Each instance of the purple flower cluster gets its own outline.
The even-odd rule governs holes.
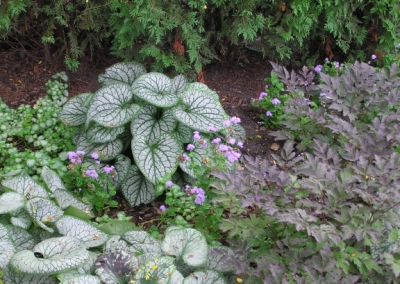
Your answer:
[[[265,92],[261,92],[258,99],[260,101],[265,97],[269,95]]]
[[[68,157],[68,158],[72,164],[81,164],[82,162],[83,157],[85,154],[85,152],[83,151],[79,151],[73,152],[71,151],[67,153]]]
[[[164,205],[162,205],[158,208],[163,212],[166,210],[166,206]]]
[[[320,73],[322,70],[323,66],[322,65],[318,65],[314,67],[314,71],[318,73]]]
[[[187,191],[186,192],[191,195],[196,195],[194,202],[199,205],[203,204],[203,201],[204,203],[206,197],[205,194],[204,190],[195,186],[196,187],[191,188],[188,186],[186,186]]]
[[[98,172],[97,174],[96,170],[87,170],[85,173],[89,176],[93,178],[98,178]]]
[[[237,161],[238,161],[241,156],[241,154],[238,150],[227,145],[222,144],[218,146],[218,151],[221,152],[225,153],[225,155],[230,162],[233,163]],[[241,143],[239,141],[238,146],[243,148],[243,144]],[[240,143],[240,146],[239,144]]]

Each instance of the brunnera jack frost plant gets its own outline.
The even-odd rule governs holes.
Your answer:
[[[143,65],[136,63],[119,63],[108,68],[105,73],[99,76],[99,80],[104,86],[93,94],[85,93],[70,99],[65,105],[60,115],[61,120],[66,124],[78,128],[73,140],[77,150],[82,151],[89,155],[96,150],[105,154],[100,158],[100,162],[114,166],[118,177],[112,181],[115,188],[120,188],[123,194],[131,206],[152,201],[155,196],[155,186],[161,182],[165,176],[173,175],[178,168],[190,176],[194,174],[191,169],[182,161],[186,154],[187,144],[191,143],[194,131],[198,131],[198,135],[216,134],[227,139],[234,139],[241,143],[244,139],[244,129],[238,125],[237,117],[230,119],[223,109],[219,101],[218,95],[204,84],[198,83],[188,83],[184,76],[179,75],[171,79],[164,74],[152,72],[147,73]],[[132,153],[133,162],[127,157],[126,150]]]

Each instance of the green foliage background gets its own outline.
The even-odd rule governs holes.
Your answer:
[[[64,56],[65,62],[70,69],[77,69],[80,57],[85,53],[92,55],[100,48],[124,59],[145,62],[155,71],[170,69],[176,73],[186,72],[193,67],[199,73],[203,66],[223,56],[229,56],[235,47],[247,47],[261,52],[272,60],[278,60],[298,64],[305,62],[312,64],[320,57],[343,55],[342,59],[355,60],[365,60],[371,53],[388,52],[399,42],[400,4],[397,0],[333,0],[329,1],[293,0],[289,1],[263,0],[184,0],[172,1],[156,0],[150,1],[144,0],[130,1],[108,0],[93,1],[89,0],[10,0],[0,2],[0,37],[3,42],[0,47],[10,46],[21,51],[28,51],[35,46],[42,46],[47,60],[51,61],[53,53]]]

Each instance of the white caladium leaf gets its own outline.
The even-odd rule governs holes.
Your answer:
[[[104,253],[109,253],[119,251],[126,251],[127,247],[128,249],[128,244],[125,240],[121,239],[121,236],[117,235],[112,235],[105,244],[103,250]]]
[[[31,225],[32,223],[31,218],[28,212],[24,208],[17,211],[12,212],[12,216],[10,219],[10,223],[15,226],[19,227],[23,229],[28,229]]]
[[[25,203],[26,200],[24,196],[16,192],[5,192],[7,193],[3,193],[0,197],[0,214],[3,214],[19,210],[19,209],[24,207]]]
[[[67,190],[66,189],[60,177],[54,171],[50,169],[46,166],[45,165],[42,169],[42,171],[41,176],[44,181],[48,187],[50,191],[54,193],[54,191],[58,189],[65,190]]]
[[[159,110],[155,107],[151,105],[147,105],[142,107],[140,112],[131,123],[130,128],[133,137],[139,136],[144,137],[152,141],[158,138],[165,133],[172,131],[177,123],[176,119],[171,112],[167,111],[163,113],[160,119],[156,119],[156,115]]]
[[[53,238],[42,241],[34,247],[32,251],[28,250],[25,250],[15,253],[11,259],[10,266],[16,271],[27,274],[36,274],[49,275],[67,271],[84,264],[89,259],[89,252],[85,249],[85,245],[80,240],[70,237],[61,237],[57,238]]]
[[[176,75],[172,80],[172,92],[173,92],[178,95],[183,92],[184,89],[188,83],[188,82],[185,76],[181,75]]]
[[[146,70],[144,66],[138,63],[134,62],[125,62],[123,63],[118,63],[106,69],[104,74],[99,75],[99,82],[103,84],[103,85],[107,85],[117,83],[125,83],[131,86],[135,80],[142,74],[146,73]]]
[[[49,198],[48,192],[42,187],[35,182],[30,176],[25,173],[21,174],[22,175],[12,177],[8,179],[3,180],[2,183],[3,186],[21,194],[29,198],[34,197],[40,197]]]
[[[179,122],[178,121],[174,128],[171,132],[172,134],[175,138],[176,139],[182,143],[188,143],[192,141],[193,132],[194,130],[187,126]]]
[[[95,217],[93,212],[92,211],[93,207],[91,204],[87,204],[83,202],[77,198],[71,193],[69,191],[57,189],[54,193],[55,198],[60,208],[64,210],[70,206],[72,206],[82,211],[86,214],[92,218]]]
[[[181,159],[179,166],[184,172],[193,177],[196,177],[195,174],[194,170],[192,168],[193,164],[202,165],[203,158],[210,157],[213,155],[213,149],[209,147],[204,147],[198,146],[193,150],[191,152],[191,157],[187,160]],[[207,141],[207,145],[209,145],[210,141],[206,140]],[[190,153],[186,153],[187,156]]]
[[[11,258],[16,251],[16,249],[9,235],[9,233],[5,225],[0,224],[0,267],[3,268],[7,266]]]
[[[126,179],[131,164],[131,160],[127,157],[123,155],[118,155],[115,160],[114,167],[116,169],[114,169],[117,174],[115,177],[110,180],[112,185],[116,188],[119,188],[124,180]]]
[[[193,129],[204,132],[208,132],[207,128],[210,126],[214,126],[217,132],[223,127],[223,122],[226,118],[226,115],[220,103],[215,101],[213,97],[203,91],[191,88],[189,88],[184,90],[182,102],[172,109],[173,113],[177,120]]]
[[[123,235],[122,238],[128,242],[131,245],[129,250],[135,253],[138,252],[142,254],[149,253],[156,253],[159,257],[162,254],[160,241],[159,241],[153,237],[148,233],[144,231],[130,231]]]
[[[123,149],[123,144],[121,140],[119,139],[102,144],[95,144],[89,143],[84,135],[80,135],[77,139],[77,141],[76,145],[78,150],[83,151],[88,155],[96,151],[100,152],[105,154],[100,157],[101,161],[108,161],[114,159],[117,155],[121,153]]]
[[[200,232],[194,229],[188,228],[178,229],[168,231],[165,236],[164,240],[162,243],[162,250],[165,254],[177,256],[177,257],[182,259],[187,265],[195,267],[201,266],[205,264],[207,260],[208,250],[208,246],[204,237]]]
[[[176,269],[174,262],[174,258],[166,256],[154,259],[147,262],[140,267],[135,276],[135,279],[140,283],[160,283],[158,282],[165,283],[170,283],[169,281],[172,274]]]
[[[175,270],[170,277],[170,279],[168,283],[169,284],[179,284],[183,283],[184,279],[183,275],[177,270]]]
[[[187,86],[186,90],[195,90],[200,91],[209,95],[217,102],[219,102],[219,97],[217,93],[209,88],[208,86],[202,83],[196,82],[194,82],[188,85]]]
[[[154,185],[160,177],[161,178],[168,174],[172,174],[176,169],[178,161],[178,157],[181,153],[181,147],[178,142],[174,139],[172,135],[167,133],[162,136],[158,139],[154,141],[148,141],[143,137],[135,137],[132,141],[132,148],[133,156],[140,170]]]
[[[6,284],[19,284],[23,283],[36,284],[56,284],[60,282],[53,276],[49,275],[30,275],[18,273],[9,268],[4,268],[3,271],[3,278]]]
[[[82,220],[69,216],[64,216],[60,220],[55,223],[55,225],[60,233],[60,234],[76,238],[84,242],[87,247],[96,247],[101,245],[105,243],[108,239],[108,235],[103,232],[92,225]]]
[[[139,105],[132,104],[133,94],[129,86],[122,84],[112,84],[102,88],[95,93],[90,103],[89,109],[87,113],[86,128],[88,127],[90,122],[94,121],[105,127],[117,127],[125,124],[133,119],[140,109]]]
[[[110,284],[116,284],[133,283],[129,281],[133,280],[133,274],[139,267],[137,258],[134,253],[130,253],[123,250],[101,255],[97,260],[95,264],[95,274],[99,276],[103,283]]]
[[[213,270],[206,270],[204,271],[196,271],[194,272],[190,275],[186,277],[182,283],[185,284],[225,284],[227,283],[221,274]]]
[[[36,198],[29,199],[25,206],[25,208],[29,214],[35,221],[40,227],[53,234],[54,230],[45,224],[52,224],[58,220],[62,217],[64,213],[58,206],[48,199],[43,198],[39,197],[34,197]]]
[[[125,126],[113,127],[105,127],[101,125],[97,124],[95,124],[89,128],[86,135],[88,143],[104,143],[112,141],[116,139],[118,135],[123,133],[125,128],[123,127]]]
[[[33,248],[35,244],[35,242],[32,236],[25,230],[19,227],[8,225],[6,227],[9,233],[10,239],[12,240],[17,251],[24,250],[28,250]]]
[[[80,275],[75,277],[74,277],[65,281],[61,281],[60,284],[101,284],[101,280],[97,276],[89,275]]]
[[[121,185],[121,190],[125,198],[128,202],[131,207],[133,207],[143,203],[148,203],[152,201],[155,197],[155,187],[140,171],[134,164],[129,169],[127,176]]]
[[[64,106],[60,113],[60,118],[62,122],[66,125],[73,126],[78,126],[84,124],[86,121],[86,114],[89,106],[88,102],[89,103],[93,95],[94,94],[88,93],[83,93],[68,100]]]
[[[173,92],[171,79],[167,76],[161,73],[151,72],[141,76],[133,83],[132,88],[133,91],[136,96],[156,106],[161,107],[170,107],[174,105],[178,102],[179,96]]]

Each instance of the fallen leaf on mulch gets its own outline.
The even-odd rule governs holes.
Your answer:
[[[276,151],[279,150],[280,146],[278,145],[280,144],[274,143],[270,146],[270,150]]]

